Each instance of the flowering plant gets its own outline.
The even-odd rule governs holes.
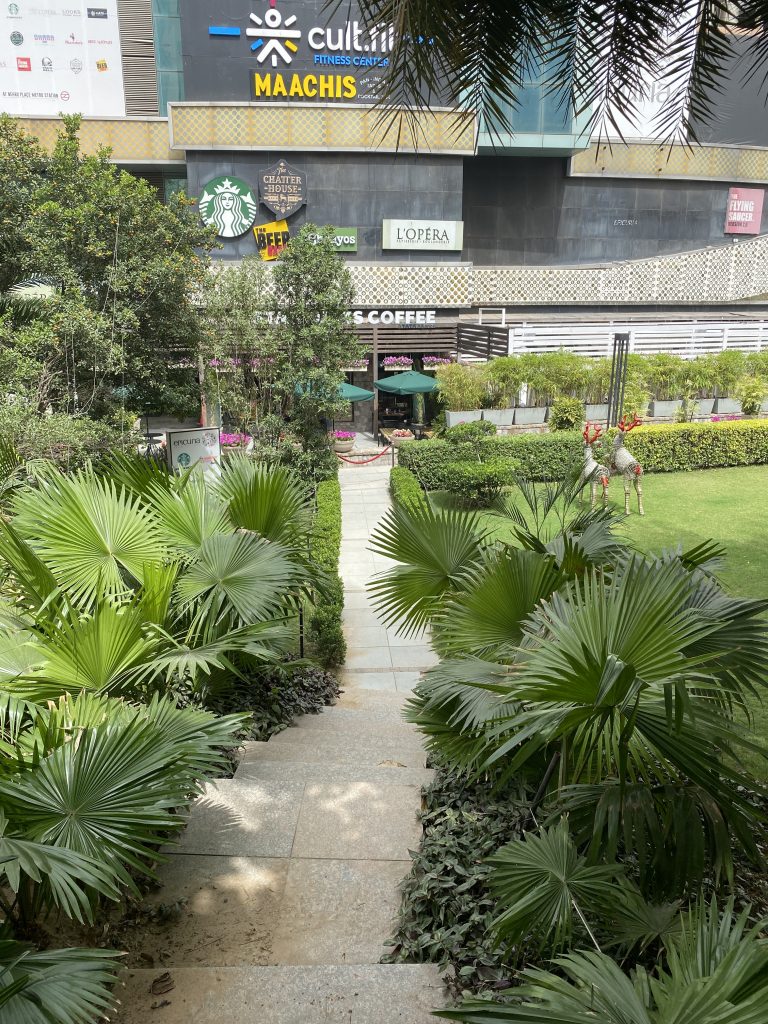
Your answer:
[[[396,438],[410,438],[415,437],[413,433],[410,429],[404,428],[397,428],[391,431],[391,437]]]
[[[410,356],[388,356],[384,358],[383,363],[385,369],[406,369],[412,367],[413,361]]]
[[[363,358],[359,359],[348,360],[348,366],[353,369],[364,370],[368,368],[368,358]]]
[[[422,359],[423,366],[425,369],[432,368],[439,366],[450,365],[452,361],[450,357],[434,355],[424,355]]]
[[[356,432],[352,431],[346,431],[338,430],[331,433],[331,437],[336,441],[344,441],[353,440],[356,436]]]
[[[732,421],[741,420],[743,417],[737,414],[729,414],[720,416],[716,415],[711,417],[711,422]]]
[[[241,444],[247,444],[251,439],[249,435],[241,433],[226,433],[222,432],[220,435],[220,443],[224,446],[237,446]]]

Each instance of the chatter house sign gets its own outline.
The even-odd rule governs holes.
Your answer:
[[[186,100],[218,100],[353,102],[374,103],[381,98],[383,77],[387,69],[394,39],[392,26],[384,24],[367,28],[353,3],[341,4],[330,17],[323,0],[230,0],[212,5],[204,0],[187,0],[180,5]]]

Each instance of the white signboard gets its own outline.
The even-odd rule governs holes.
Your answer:
[[[117,0],[98,0],[99,6],[86,6],[75,0],[46,0],[9,2],[0,0],[0,111],[16,116],[57,116],[61,113],[78,113],[91,116],[125,117],[125,108]]]
[[[168,464],[172,471],[181,471],[187,469],[200,462],[204,471],[218,473],[220,469],[220,432],[218,427],[206,427],[167,432],[166,445]]]
[[[463,244],[463,221],[383,220],[383,249],[398,249],[436,251],[461,251]]]
[[[399,309],[395,310],[385,309],[383,310],[353,310],[353,322],[357,325],[368,323],[374,325],[378,324],[403,325],[407,326],[416,325],[435,325],[436,310],[430,309]]]

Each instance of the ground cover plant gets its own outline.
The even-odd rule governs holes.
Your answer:
[[[727,899],[762,862],[766,800],[764,743],[743,723],[768,680],[767,600],[731,595],[717,579],[723,549],[708,540],[653,553],[632,551],[615,512],[581,506],[574,482],[538,487],[521,480],[516,498],[499,505],[507,533],[490,532],[487,518],[457,510],[399,504],[374,535],[374,549],[403,563],[370,586],[385,622],[401,620],[412,633],[429,625],[441,660],[417,687],[407,712],[440,762],[476,781],[492,771],[524,793],[525,838],[511,836],[486,863],[495,907],[490,933],[500,950],[492,971],[509,964],[515,972],[513,992],[447,1013],[463,1020],[622,1020],[606,1011],[617,991],[637,991],[638,1014],[625,1019],[670,1023],[706,987],[713,995],[711,1021],[726,1019],[714,994],[722,983],[721,959],[744,965],[745,984],[728,988],[735,1020],[756,1021],[757,991],[764,1000],[762,945]],[[517,975],[525,964],[546,967],[558,956],[550,972]],[[714,934],[724,938],[718,953],[704,955]],[[687,963],[699,963],[699,982],[693,982]]]
[[[216,715],[237,708],[235,684],[247,690],[262,735],[275,731],[295,714],[333,699],[336,684],[324,674],[284,664],[294,645],[296,610],[309,592],[324,593],[328,575],[308,557],[313,511],[310,491],[292,471],[233,456],[215,481],[195,469],[179,476],[135,456],[116,455],[97,470],[90,466],[64,477],[53,463],[27,464],[19,476],[13,458],[6,458],[5,518],[0,519],[0,855],[3,878],[0,906],[16,941],[55,942],[55,913],[85,925],[102,919],[106,905],[136,898],[185,820],[182,815],[205,779],[228,770],[228,751],[252,731],[243,713]],[[0,952],[7,1019],[69,1024],[88,1021],[113,1005],[114,954],[84,949],[48,950],[44,956],[10,942]],[[281,673],[290,681],[281,694]]]

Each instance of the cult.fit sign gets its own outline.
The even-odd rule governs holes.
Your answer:
[[[764,190],[736,187],[731,187],[729,191],[724,230],[725,234],[759,234],[761,225],[764,194]]]
[[[399,249],[433,251],[461,251],[463,243],[463,222],[449,221],[403,220],[383,220],[382,245],[383,249]]]

